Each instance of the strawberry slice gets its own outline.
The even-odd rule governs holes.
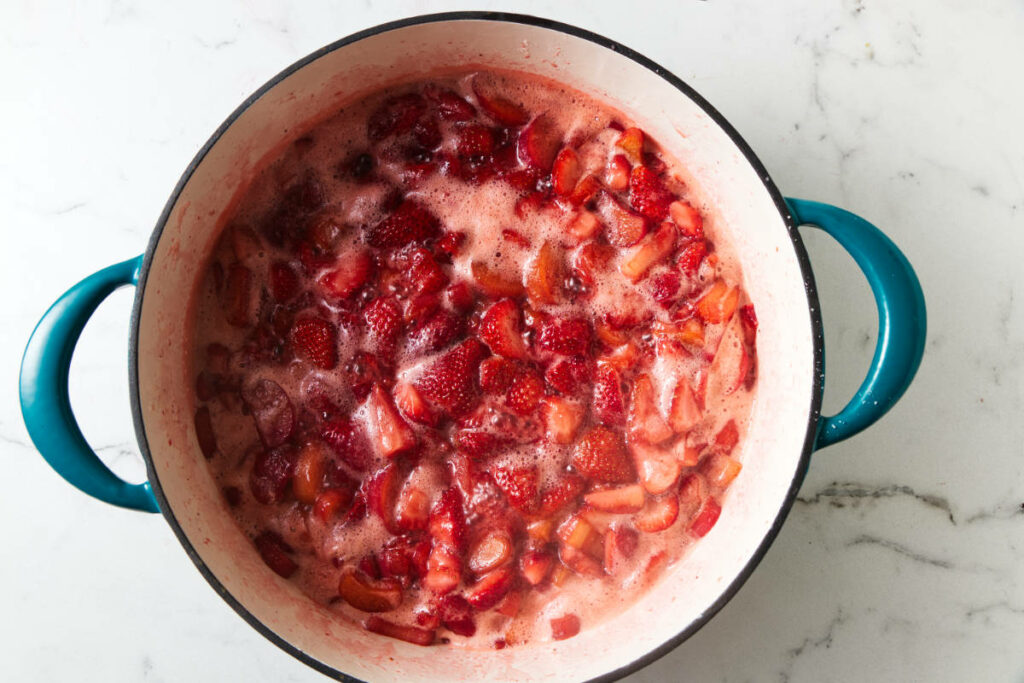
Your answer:
[[[555,193],[561,196],[568,196],[573,192],[580,178],[582,171],[579,158],[576,152],[571,148],[566,147],[560,151],[554,161],[552,172],[552,182]]]
[[[269,274],[269,289],[272,297],[279,302],[285,302],[289,300],[297,294],[299,287],[299,280],[294,270],[286,263],[282,261],[276,261],[270,265]]]
[[[558,444],[568,444],[572,443],[581,424],[585,413],[585,407],[564,398],[548,396],[542,400],[542,415],[548,440]]]
[[[614,367],[606,363],[598,363],[594,383],[592,405],[595,417],[601,424],[611,427],[622,426],[625,422],[625,402],[622,388],[621,377]]]
[[[592,332],[589,324],[584,318],[571,318],[545,317],[541,322],[537,343],[543,349],[565,356],[578,356],[587,354],[592,338]]]
[[[703,502],[707,495],[706,486],[700,474],[690,474],[684,478],[680,485],[678,496],[680,511],[680,516],[684,524],[688,524],[692,521],[703,506]]]
[[[374,300],[363,312],[370,338],[378,350],[385,352],[393,350],[402,328],[403,320],[401,310],[395,300],[389,297],[382,297]]]
[[[552,568],[554,563],[554,557],[549,553],[543,551],[533,550],[527,550],[520,559],[520,571],[525,580],[531,585],[536,586],[543,582],[546,579]]]
[[[588,174],[581,179],[568,197],[570,203],[574,206],[578,207],[583,205],[590,201],[602,188],[601,182],[592,174]]]
[[[329,456],[325,447],[322,443],[314,441],[306,444],[299,450],[292,481],[292,491],[298,501],[305,504],[313,504],[317,497],[323,484],[325,464]]]
[[[280,502],[284,499],[293,475],[296,457],[294,449],[289,446],[282,446],[266,450],[259,450],[255,455],[249,481],[250,490],[255,500],[263,504],[272,504]]]
[[[222,296],[222,306],[226,320],[232,325],[238,327],[248,327],[251,323],[251,299],[252,273],[248,268],[236,263],[229,267]]]
[[[698,301],[695,309],[702,319],[709,323],[714,324],[725,322],[731,319],[738,303],[739,297],[739,290],[735,287],[729,287],[724,281],[719,279],[712,286]]]
[[[679,515],[679,502],[676,495],[670,494],[657,498],[650,498],[643,509],[634,516],[634,523],[640,531],[651,533],[659,532],[670,528],[675,522]]]
[[[708,371],[706,394],[710,399],[731,394],[743,386],[751,366],[751,360],[746,348],[743,338],[742,323],[737,316],[727,325]]]
[[[559,558],[562,564],[581,577],[592,578],[603,578],[605,574],[602,564],[588,553],[565,545],[560,545],[558,551]],[[603,549],[603,542],[598,534],[593,534],[594,544]]]
[[[390,396],[379,384],[375,384],[371,390],[366,403],[367,413],[367,424],[372,438],[376,440],[378,451],[386,457],[393,458],[414,448],[417,442],[414,433],[398,412],[394,405]]]
[[[425,371],[414,384],[418,391],[438,408],[453,418],[460,416],[470,409],[477,395],[476,378],[478,367],[486,352],[484,345],[475,339],[468,339],[444,354],[429,367]]]
[[[676,227],[670,222],[666,221],[662,223],[656,231],[647,235],[625,253],[624,258],[619,267],[621,273],[635,283],[643,279],[650,267],[665,259],[672,253],[676,239]]]
[[[661,416],[656,403],[655,390],[649,376],[645,374],[641,374],[634,379],[631,396],[628,423],[631,437],[652,444],[658,444],[673,436],[673,431]]]
[[[625,445],[620,434],[603,426],[597,426],[590,429],[575,446],[572,456],[572,463],[576,470],[589,479],[605,483],[629,483],[636,480],[636,474]]]
[[[572,637],[578,634],[581,627],[581,623],[579,617],[574,614],[571,614],[560,617],[551,619],[550,622],[553,640],[564,640]]]
[[[517,154],[520,162],[529,167],[533,167],[545,170],[551,168],[561,142],[561,137],[550,118],[544,114],[540,114],[531,121],[520,133],[517,143]]]
[[[511,568],[503,567],[487,573],[466,590],[465,596],[468,603],[478,610],[485,611],[495,606],[508,592],[512,585],[513,576]]]
[[[645,498],[644,487],[639,484],[632,484],[623,487],[594,491],[584,495],[584,502],[590,507],[604,512],[617,513],[637,512],[644,506]]]
[[[384,612],[396,609],[402,602],[402,591],[400,583],[394,579],[373,579],[358,569],[350,566],[343,570],[339,580],[338,591],[340,597],[353,607],[365,612]]]
[[[714,450],[719,453],[728,454],[734,449],[737,444],[739,439],[738,430],[735,421],[730,419],[715,436],[713,443]]]
[[[640,443],[631,443],[630,448],[638,474],[645,490],[653,495],[659,495],[671,489],[677,482],[681,472],[682,464],[674,452]]]
[[[476,115],[476,110],[470,103],[452,90],[439,88],[435,86],[428,86],[423,90],[426,97],[436,104],[438,113],[442,119],[450,121],[467,121],[473,119]]]
[[[517,279],[513,279],[482,262],[474,261],[471,265],[471,271],[474,282],[489,296],[495,298],[510,297],[514,298],[522,295],[524,291],[523,284]]]
[[[442,493],[439,499],[430,512],[429,525],[429,532],[436,545],[444,546],[456,553],[461,553],[464,547],[466,536],[466,522],[462,505],[462,497],[457,488],[449,488]]]
[[[543,516],[549,516],[576,502],[586,487],[586,483],[582,476],[574,474],[566,474],[554,485],[544,491],[541,496],[539,514]]]
[[[291,344],[298,355],[308,360],[319,368],[329,370],[334,368],[337,362],[337,333],[335,325],[318,317],[303,317],[297,319],[292,326],[290,333]]]
[[[512,441],[507,437],[498,435],[494,433],[475,429],[462,429],[455,432],[452,439],[457,451],[473,459],[482,459],[492,456],[510,445]]]
[[[438,610],[440,619],[445,628],[458,635],[469,637],[475,634],[476,628],[472,613],[472,608],[467,600],[462,595],[446,595],[438,601]]]
[[[700,512],[691,524],[688,530],[692,535],[699,538],[704,536],[711,530],[718,520],[721,513],[721,506],[712,498],[708,498]]]
[[[635,552],[639,541],[638,532],[631,527],[624,524],[615,524],[605,535],[604,569],[610,575],[615,575],[625,568],[627,562]]]
[[[296,421],[294,408],[287,394],[278,383],[267,379],[261,379],[243,386],[241,394],[243,400],[251,413],[261,440],[268,449],[283,445],[290,437],[294,431]]]
[[[369,512],[374,514],[381,519],[387,529],[392,533],[397,534],[401,532],[395,520],[395,506],[402,482],[398,468],[394,463],[389,463],[385,467],[363,482],[361,489]]]
[[[537,409],[544,394],[544,382],[535,372],[525,371],[518,374],[513,380],[506,394],[506,405],[516,414],[523,416],[529,416]]]
[[[632,208],[645,217],[659,221],[664,220],[669,214],[669,206],[675,199],[674,195],[666,188],[661,178],[650,169],[641,165],[633,167],[629,180],[629,200]]]
[[[680,231],[684,235],[691,238],[699,238],[703,236],[703,220],[699,212],[692,205],[685,201],[681,200],[677,200],[672,202],[669,206],[669,215]]]
[[[313,507],[313,514],[322,522],[326,524],[348,506],[352,500],[352,493],[346,489],[334,488],[323,490],[316,498]]]
[[[471,570],[478,575],[484,574],[505,564],[512,558],[513,554],[512,540],[508,533],[501,530],[496,530],[488,533],[481,539],[475,543],[469,553],[467,564]]]
[[[328,295],[337,299],[346,299],[363,287],[369,281],[373,264],[370,254],[363,250],[345,252],[338,258],[334,269],[322,275],[318,281],[320,288]]]
[[[493,353],[504,357],[526,360],[527,356],[527,349],[522,336],[521,323],[521,311],[518,305],[511,299],[502,299],[492,305],[484,312],[477,332]]]
[[[336,455],[352,468],[358,471],[364,471],[369,465],[372,457],[369,446],[364,433],[348,417],[338,417],[326,421],[321,425],[320,434],[321,439],[329,445]]]
[[[758,325],[758,321],[753,304],[746,304],[739,309],[739,313],[743,328],[745,341],[752,348],[755,344]]]
[[[407,419],[417,423],[433,427],[438,425],[439,417],[429,406],[413,385],[405,382],[400,382],[395,386],[394,393],[396,406]]]
[[[481,389],[487,394],[496,394],[506,392],[515,378],[521,371],[520,365],[515,361],[499,356],[495,356],[484,360],[481,364],[479,376]]]
[[[563,278],[562,251],[553,241],[544,241],[537,254],[527,267],[525,278],[526,293],[531,304],[535,306],[558,303],[560,296]]]
[[[593,238],[601,228],[601,224],[596,215],[589,211],[585,210],[580,210],[568,227],[568,233],[578,242],[582,242]]]
[[[635,127],[631,127],[622,131],[618,139],[616,140],[615,145],[624,151],[628,156],[630,161],[637,163],[642,160],[645,135],[641,129]]]
[[[276,532],[264,531],[254,539],[254,543],[263,561],[277,574],[288,579],[299,567],[289,555],[293,551]]]
[[[450,258],[457,256],[460,252],[466,238],[466,234],[462,232],[457,232],[445,231],[438,241],[437,248],[440,254],[446,255]]]
[[[410,93],[389,98],[370,114],[367,121],[367,133],[369,138],[374,141],[379,141],[391,136],[400,134],[409,130],[426,110],[426,103],[422,96],[416,93]]]
[[[605,226],[605,235],[609,243],[620,248],[632,246],[638,242],[647,233],[647,222],[644,217],[623,205],[612,195],[606,192],[602,192],[597,199],[597,212]]]
[[[530,513],[536,509],[538,500],[538,475],[536,467],[498,467],[493,469],[491,473],[494,481],[504,494],[512,507],[523,512]]]
[[[576,248],[571,256],[571,264],[573,275],[579,278],[582,284],[588,288],[594,286],[602,273],[606,272],[611,259],[616,255],[616,250],[608,245],[592,241],[588,241]]]
[[[701,472],[710,486],[720,491],[728,487],[738,475],[742,468],[741,463],[727,455],[713,454],[701,463]]]
[[[628,187],[631,170],[631,165],[625,155],[617,154],[611,158],[605,170],[605,183],[608,188],[617,192],[624,190]]]
[[[468,124],[456,126],[453,130],[456,151],[461,155],[466,157],[491,155],[495,146],[495,139],[492,129],[479,123],[468,123]]]
[[[412,626],[400,625],[377,616],[373,614],[363,623],[363,627],[368,631],[421,646],[427,646],[432,645],[436,637],[436,631],[432,629],[426,629]]]
[[[463,335],[465,326],[465,319],[448,310],[442,309],[436,311],[419,324],[410,336],[409,342],[412,349],[427,353],[443,349],[449,345],[457,338]]]
[[[523,108],[502,97],[487,92],[487,88],[480,83],[478,78],[473,78],[471,86],[479,105],[487,115],[497,122],[506,126],[519,126],[525,124],[529,116]]]
[[[461,561],[456,551],[447,546],[435,543],[430,550],[427,563],[427,570],[421,582],[424,587],[438,595],[445,595],[457,587],[461,580]]]
[[[405,267],[404,274],[406,279],[412,286],[415,291],[423,293],[440,292],[448,283],[449,279],[430,251],[420,247],[415,247],[401,260]]]
[[[545,372],[545,380],[552,389],[566,396],[577,396],[584,392],[591,381],[591,369],[586,359],[580,355],[574,357],[557,359],[549,365]]]
[[[366,237],[367,243],[380,249],[402,247],[414,242],[420,242],[440,234],[440,221],[431,211],[414,199],[405,199],[389,216],[367,230]]]
[[[430,500],[427,494],[415,485],[410,484],[405,486],[399,495],[397,500],[394,514],[396,526],[403,531],[427,530],[430,505]]]
[[[686,246],[679,256],[677,262],[680,269],[685,273],[691,276],[695,276],[708,251],[706,242],[702,240],[697,240]]]
[[[678,296],[681,285],[681,278],[679,272],[674,270],[670,270],[653,275],[651,279],[648,281],[647,290],[655,301],[665,309],[670,309]]]

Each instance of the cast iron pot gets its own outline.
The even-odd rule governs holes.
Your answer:
[[[44,315],[26,347],[20,381],[23,416],[34,444],[59,475],[89,495],[119,506],[162,514],[201,573],[243,619],[280,647],[330,677],[376,680],[515,680],[616,679],[664,655],[706,623],[737,591],[765,553],[789,511],[813,451],[848,438],[878,420],[904,392],[920,364],[925,336],[925,306],[920,286],[908,262],[887,237],[861,218],[835,207],[782,196],[751,149],[721,115],[680,79],[628,48],[580,28],[520,15],[471,12],[420,16],[364,30],[307,56],[272,79],[236,109],[198,153],[172,192],[144,255],[103,269],[71,288]],[[439,68],[470,64],[519,70],[556,79],[603,100],[632,117],[693,174],[706,197],[721,211],[759,317],[757,398],[740,458],[744,465],[715,528],[654,587],[624,613],[567,641],[530,644],[498,651],[468,651],[444,647],[422,648],[372,634],[334,617],[269,570],[228,513],[204,461],[192,427],[194,400],[188,332],[190,300],[227,208],[263,160],[349,98],[396,81],[424,76]],[[88,317],[110,292],[129,283],[137,287],[131,323],[129,370],[133,419],[149,482],[128,485],[106,469],[84,440],[69,406],[67,377],[72,351]],[[813,276],[797,227],[803,223],[824,229],[851,253],[871,284],[879,311],[878,342],[868,375],[850,403],[835,417],[819,415],[823,383],[823,334]]]

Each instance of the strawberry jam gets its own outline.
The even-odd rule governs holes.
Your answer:
[[[682,169],[624,116],[565,86],[512,74],[470,73],[387,89],[350,105],[297,140],[258,174],[230,217],[197,294],[195,355],[197,439],[232,512],[270,569],[301,587],[312,599],[375,633],[422,645],[446,643],[482,648],[567,638],[624,609],[696,540],[714,530],[728,486],[737,476],[756,375],[756,316],[713,210],[681,180]]]

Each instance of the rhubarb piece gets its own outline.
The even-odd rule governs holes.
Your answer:
[[[432,645],[436,637],[435,630],[397,624],[374,615],[369,617],[363,624],[364,628],[368,631],[421,646],[427,646]]]
[[[742,465],[736,460],[726,455],[718,454],[713,454],[701,464],[701,472],[710,486],[719,490],[723,490],[729,486],[742,469]]]
[[[615,513],[626,513],[639,511],[644,505],[645,499],[644,487],[639,484],[632,484],[622,487],[595,491],[585,494],[584,501],[588,506],[601,511]]]
[[[579,243],[590,239],[597,235],[602,226],[596,215],[589,211],[581,210],[568,226],[568,231]]]
[[[482,538],[470,550],[467,563],[470,569],[476,574],[484,574],[505,564],[513,558],[512,540],[508,534],[502,531],[493,531]]]
[[[380,579],[373,579],[354,567],[347,567],[342,572],[339,582],[338,592],[342,599],[355,608],[365,612],[384,612],[396,609],[402,602],[402,590],[398,581],[390,578]]]
[[[707,498],[700,512],[690,525],[688,531],[694,536],[699,538],[704,536],[711,530],[718,520],[721,513],[721,509],[718,503],[712,498]]]

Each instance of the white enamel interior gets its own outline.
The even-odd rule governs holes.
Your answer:
[[[547,680],[588,679],[623,667],[677,635],[705,613],[748,564],[778,514],[799,467],[812,398],[813,372],[812,320],[801,271],[785,225],[761,178],[729,136],[694,102],[662,78],[628,58],[589,41],[546,28],[493,21],[461,20],[415,25],[368,37],[330,52],[286,77],[239,116],[199,164],[171,211],[153,258],[143,297],[138,340],[139,389],[145,431],[158,479],[175,517],[202,560],[233,597],[280,638],[332,668],[367,680]],[[421,648],[370,634],[334,619],[269,571],[227,513],[202,458],[191,427],[194,408],[189,355],[189,298],[199,271],[214,240],[222,214],[260,160],[344,100],[388,82],[467,63],[523,70],[554,78],[599,97],[630,115],[692,173],[706,196],[719,207],[744,270],[746,285],[760,318],[758,398],[741,457],[745,465],[728,498],[718,525],[653,589],[621,616],[568,640],[478,653],[443,647]]]

